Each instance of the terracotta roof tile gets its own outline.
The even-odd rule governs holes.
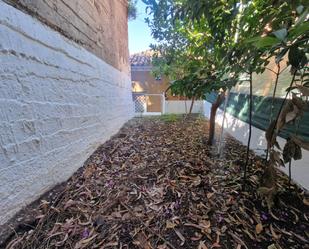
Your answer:
[[[148,50],[140,53],[132,54],[130,57],[130,62],[131,66],[149,66],[151,65],[152,57],[153,52],[150,50]]]

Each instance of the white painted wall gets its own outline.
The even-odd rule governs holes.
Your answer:
[[[224,127],[224,132],[228,133],[245,145],[247,144],[249,132],[249,125],[245,122],[238,119],[226,112]],[[302,160],[293,161],[292,166],[292,177],[294,181],[301,185],[305,188],[309,190],[309,155],[308,151],[303,150],[303,156]],[[252,127],[251,149],[255,151],[257,155],[265,154],[264,151],[267,146],[266,144],[265,133],[264,131],[254,127]],[[218,109],[216,118],[216,122],[220,125],[222,125],[223,117],[223,110]],[[210,114],[211,103],[205,101],[204,108],[206,117],[209,118]],[[285,143],[285,139],[278,137],[277,139],[279,144],[282,149]],[[281,167],[282,171],[288,174],[288,165],[285,168]]]
[[[171,101],[165,101],[165,113],[170,114],[184,114],[189,112],[192,101],[190,100],[186,101],[182,100],[178,101],[174,100],[169,100]],[[204,111],[204,101],[195,101],[193,107],[192,113],[203,113]]]
[[[4,223],[25,205],[36,199],[40,195],[58,183],[67,180],[99,146],[118,130],[125,122],[133,116],[133,109],[130,78],[87,51],[31,17],[0,1],[0,225]]]

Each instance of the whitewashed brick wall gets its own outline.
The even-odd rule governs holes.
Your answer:
[[[185,101],[183,100],[172,100],[168,101],[165,101],[165,113],[170,114],[168,113],[175,114],[184,114],[189,112],[192,101],[190,100]],[[200,100],[195,100],[193,106],[192,113],[201,113],[201,115],[204,111],[204,101]]]
[[[56,184],[66,180],[77,170],[95,149],[117,131],[133,114],[130,79],[128,75],[119,71],[76,44],[70,41],[33,18],[6,4],[0,0],[0,225],[4,223],[25,205],[29,203]]]

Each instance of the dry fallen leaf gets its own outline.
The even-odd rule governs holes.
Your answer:
[[[179,233],[181,232],[176,229],[174,229],[175,232],[181,241],[181,246],[183,246],[185,242],[186,241],[184,237],[181,233]]]
[[[179,249],[202,249],[213,248],[229,249],[228,240],[236,249],[253,249],[252,245],[263,249],[278,239],[279,245],[271,249],[288,249],[293,244],[297,248],[306,248],[308,233],[308,216],[305,210],[309,201],[304,195],[291,195],[293,202],[277,195],[281,188],[288,188],[286,176],[274,168],[277,185],[261,185],[261,177],[267,168],[264,162],[250,152],[250,167],[246,191],[242,191],[242,166],[246,148],[234,139],[226,136],[224,158],[213,157],[210,152],[211,148],[205,144],[201,138],[207,136],[207,121],[187,118],[178,122],[167,123],[161,121],[161,117],[145,119],[135,119],[118,134],[105,144],[89,158],[84,167],[68,181],[65,189],[50,199],[46,197],[32,217],[42,217],[36,221],[39,225],[28,232],[18,231],[14,233],[9,248],[22,249],[25,240],[29,248],[47,248],[51,249],[64,248],[94,249],[99,248],[129,248],[129,240],[138,248]],[[275,195],[279,198],[281,205],[273,207],[274,215],[271,209],[266,211],[266,206]],[[280,154],[271,153],[272,162],[280,166]],[[291,184],[295,193],[302,193],[298,187]],[[261,186],[259,193],[265,196],[267,202],[255,192]],[[301,201],[305,205],[298,205]]]
[[[143,249],[152,249],[152,247],[147,238],[146,234],[143,232],[141,232],[137,235],[137,239],[139,243],[139,246]]]
[[[198,176],[194,178],[193,181],[193,185],[195,186],[199,186],[201,184],[202,180],[200,176]]]
[[[263,225],[260,223],[258,223],[255,228],[257,234],[260,234],[263,230]]]
[[[307,206],[309,206],[309,199],[305,198],[303,199],[303,203]]]
[[[168,249],[168,246],[165,244],[161,244],[163,245],[158,245],[157,249]]]
[[[172,229],[176,227],[177,225],[174,223],[168,220],[166,222],[166,228],[168,229]]]
[[[209,248],[205,245],[205,241],[200,241],[198,248],[199,249],[207,249]]]
[[[280,239],[281,235],[278,235],[275,231],[272,224],[270,224],[270,229],[273,239],[276,240]]]
[[[211,248],[220,248],[222,246],[216,242],[212,244]]]
[[[271,244],[273,245],[268,246],[267,249],[278,249],[275,244]]]

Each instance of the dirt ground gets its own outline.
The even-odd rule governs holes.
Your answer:
[[[114,248],[173,249],[188,248],[205,249],[209,248],[264,249],[309,249],[309,220],[308,195],[294,184],[289,187],[287,177],[281,173],[277,173],[279,192],[275,199],[274,206],[269,210],[265,201],[257,192],[263,174],[264,162],[252,153],[250,163],[246,191],[242,190],[242,169],[246,148],[230,137],[225,138],[224,156],[220,158],[213,153],[214,149],[206,145],[208,122],[198,116],[185,119],[176,115],[167,117],[154,117],[132,120],[125,125],[118,134],[99,148],[87,161],[84,167],[75,174],[69,181],[58,187],[24,210],[23,217],[28,213],[27,219],[19,218],[11,222],[16,231],[10,230],[11,236],[2,244],[2,248],[37,248]]]

